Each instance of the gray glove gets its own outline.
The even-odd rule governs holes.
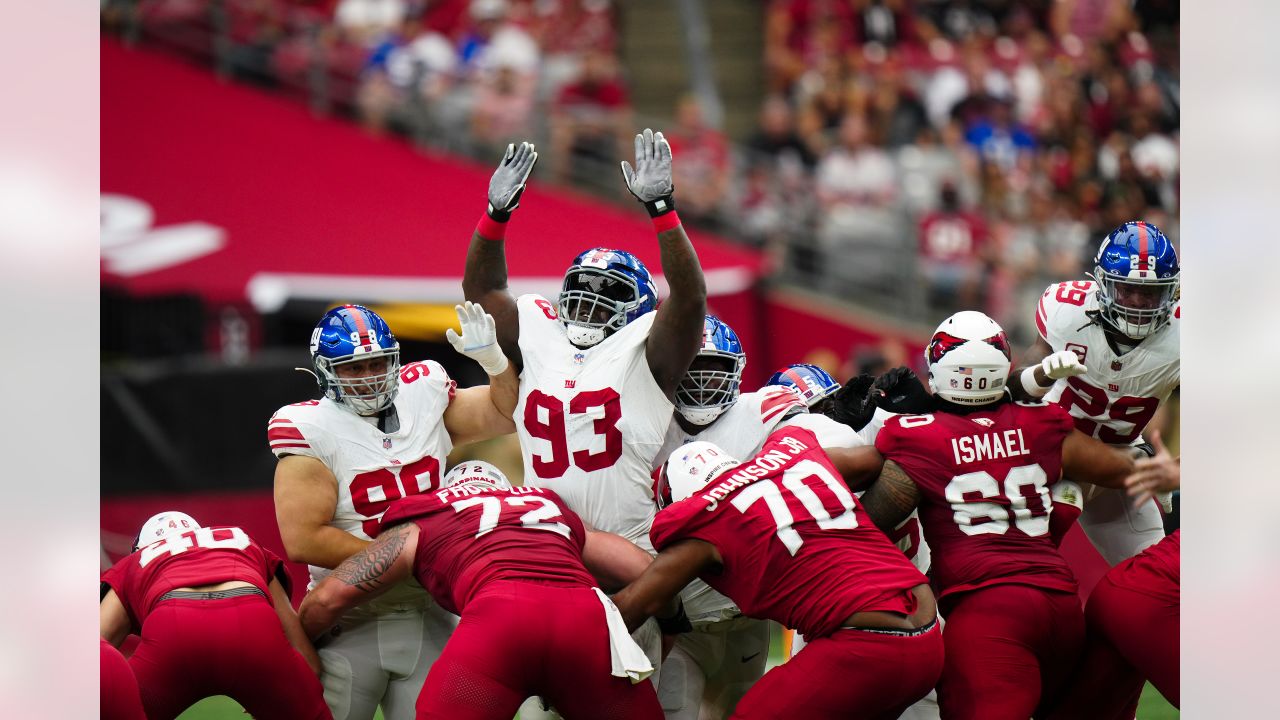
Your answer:
[[[537,160],[538,155],[534,150],[534,145],[528,142],[522,142],[517,149],[513,144],[509,144],[501,162],[491,179],[488,192],[488,215],[496,221],[505,222],[509,219],[512,211],[518,207],[520,197],[525,188],[525,184]]]
[[[655,133],[647,128],[635,137],[635,169],[626,161],[621,161],[621,170],[629,190],[647,209],[651,217],[657,217],[675,210],[672,196],[674,189],[672,177],[672,153],[669,145],[661,132]]]

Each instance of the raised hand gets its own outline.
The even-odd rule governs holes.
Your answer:
[[[674,188],[672,177],[672,152],[669,144],[660,131],[656,133],[647,128],[635,137],[635,167],[624,160],[621,164],[622,173],[630,192],[645,206],[652,218],[674,210],[672,199]]]
[[[1045,357],[1041,363],[1041,369],[1048,380],[1054,381],[1065,378],[1082,375],[1087,372],[1086,366],[1080,362],[1078,355],[1074,351],[1064,350]]]
[[[501,375],[508,366],[508,360],[497,342],[495,321],[479,304],[467,301],[462,305],[455,306],[461,327],[462,335],[457,334],[452,328],[446,330],[446,339],[458,353],[477,361],[489,376]]]
[[[533,143],[521,142],[518,148],[513,144],[509,144],[501,162],[491,178],[488,193],[488,213],[495,221],[504,222],[508,220],[512,211],[517,208],[527,180],[537,160],[538,156]]]

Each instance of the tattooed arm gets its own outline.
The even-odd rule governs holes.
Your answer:
[[[918,505],[920,498],[918,487],[896,462],[886,459],[878,479],[862,496],[860,500],[865,510],[879,529],[886,533],[891,531],[907,517]]]
[[[343,612],[384,592],[398,582],[411,576],[419,532],[417,523],[407,522],[384,531],[367,547],[344,561],[307,594],[299,609],[299,618],[308,637],[314,639],[326,632]]]

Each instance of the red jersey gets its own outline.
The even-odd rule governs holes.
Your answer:
[[[938,211],[925,216],[920,222],[919,232],[921,257],[938,262],[972,261],[976,259],[986,236],[986,231],[981,216],[968,212],[952,212]]]
[[[262,590],[267,597],[272,597],[268,586],[272,578],[279,579],[287,594],[291,592],[291,581],[281,559],[270,551],[253,542],[243,530],[237,527],[218,526],[200,528],[156,541],[123,558],[102,574],[101,580],[116,592],[129,614],[135,632],[139,632],[145,620],[161,596],[175,588],[200,586],[232,581],[246,581]]]
[[[1024,584],[1075,593],[1075,578],[1056,548],[1049,531],[1049,517],[1052,507],[1050,488],[1060,479],[1062,444],[1074,426],[1070,415],[1057,404],[1003,403],[993,408],[962,415],[943,413],[895,416],[887,420],[877,437],[875,446],[883,455],[899,464],[920,490],[920,520],[933,553],[931,577],[941,596],[998,584]]]
[[[499,580],[526,581],[592,587],[597,584],[580,559],[585,541],[584,523],[555,492],[545,488],[519,487],[508,490],[491,489],[475,485],[464,485],[408,498],[393,504],[381,521],[383,529],[410,519],[420,527],[414,566],[415,577],[441,606],[457,615],[486,583]]]
[[[1178,605],[1180,601],[1180,529],[1132,558],[1124,561],[1108,572],[1107,578],[1117,585],[1141,593]]]
[[[715,544],[724,562],[720,574],[704,573],[700,578],[735,602],[745,615],[775,620],[812,638],[830,635],[854,612],[877,610],[908,614],[914,611],[914,598],[907,590],[928,581],[876,527],[844,483],[811,431],[788,426],[771,434],[759,453],[750,461],[721,473],[699,492],[658,512],[649,535],[656,550],[690,537]]]

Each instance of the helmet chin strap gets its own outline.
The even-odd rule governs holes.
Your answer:
[[[320,383],[320,379],[312,369],[300,367],[295,367],[294,370],[310,374],[316,381],[318,385]]]

